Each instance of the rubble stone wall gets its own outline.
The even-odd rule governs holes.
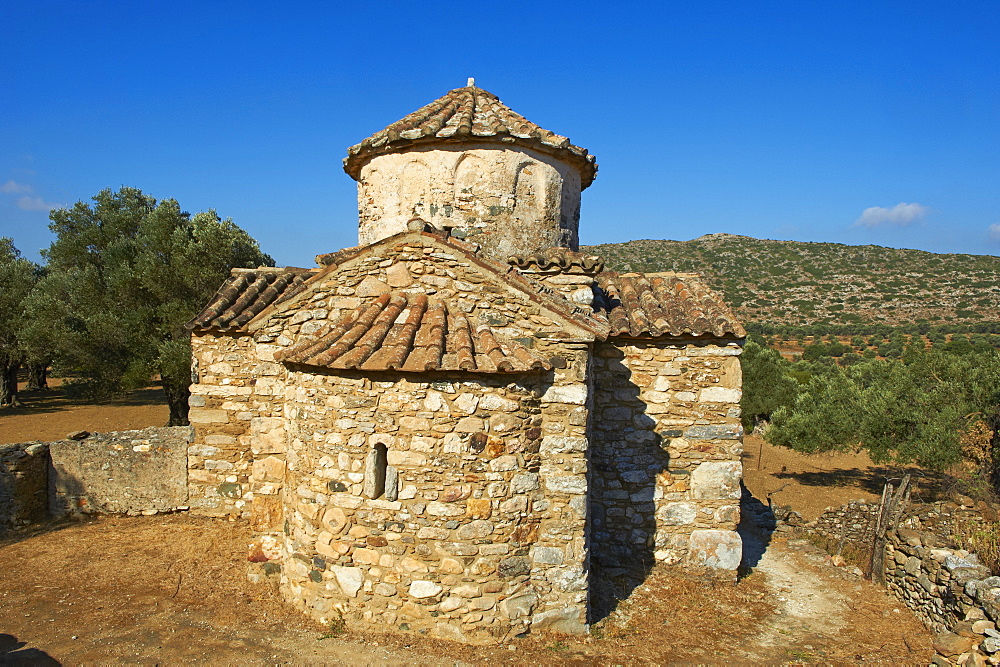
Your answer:
[[[11,529],[22,527],[46,519],[48,512],[48,480],[50,463],[49,454],[49,447],[47,443],[30,442],[0,446],[0,535]]]
[[[947,501],[909,507],[899,528],[887,532],[884,563],[885,585],[936,634],[934,646],[938,654],[934,664],[964,663],[974,654],[978,654],[975,664],[982,664],[983,655],[1000,654],[1000,633],[996,630],[1000,619],[1000,577],[992,575],[975,554],[959,548],[948,535],[955,522],[975,518],[977,511]],[[828,538],[870,549],[873,538],[872,525],[879,504],[853,501],[843,506],[828,509],[817,519],[803,527],[806,531]]]
[[[251,487],[252,468],[255,455],[264,452],[270,454],[284,452],[283,408],[285,368],[272,360],[277,348],[270,336],[204,333],[192,336],[193,369],[198,381],[191,385],[189,419],[195,434],[187,453],[191,512],[200,515],[250,518],[255,495]]]
[[[187,450],[193,434],[190,427],[155,428],[92,434],[79,440],[65,440],[48,443],[52,466],[52,474],[49,484],[49,509],[52,515],[58,516],[72,513],[145,514],[188,509],[187,468]]]
[[[863,500],[854,500],[840,507],[828,508],[815,520],[807,524],[807,530],[821,536],[846,543],[870,543],[874,534],[874,523],[878,508],[878,503],[870,503]]]
[[[673,344],[610,342],[596,346],[594,369],[596,391],[593,418],[591,495],[594,558],[608,577],[627,576],[637,585],[655,561],[733,573],[740,562],[742,547],[738,534],[742,441],[739,409],[741,372],[737,355],[742,351],[737,342],[713,341],[706,343],[680,342]]]
[[[359,211],[359,244],[366,245],[406,230],[407,222],[417,216],[438,228],[453,227],[458,237],[466,237],[482,246],[487,254],[502,260],[513,254],[528,253],[559,246],[577,249],[581,186],[581,178],[575,168],[555,158],[521,147],[499,147],[495,144],[458,144],[453,147],[417,148],[408,151],[377,156],[362,168],[358,185]]]
[[[289,407],[293,416],[285,496],[287,528],[282,586],[285,596],[324,621],[339,611],[353,621],[420,631],[457,639],[499,637],[533,628],[573,632],[585,631],[587,596],[586,507],[586,390],[576,378],[520,377],[515,379],[495,376],[420,378],[300,374],[295,378],[302,387]],[[384,493],[372,499],[370,459],[379,445],[386,447],[388,468]]]

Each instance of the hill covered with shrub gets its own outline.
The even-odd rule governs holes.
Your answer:
[[[987,255],[939,254],[924,251],[826,243],[766,240],[730,234],[711,234],[688,241],[644,240],[588,246],[580,249],[603,256],[612,270],[649,272],[672,271],[700,273],[713,288],[722,293],[737,315],[750,324],[763,324],[770,328],[786,325],[796,328],[806,326],[846,331],[867,329],[872,325],[895,327],[915,324],[961,330],[1000,320],[1000,257]]]

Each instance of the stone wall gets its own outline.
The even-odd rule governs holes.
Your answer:
[[[835,508],[827,508],[817,519],[806,524],[805,529],[815,534],[844,543],[853,543],[861,545],[870,544],[874,535],[874,522],[878,509],[878,503],[870,503],[863,500],[854,500],[842,506]]]
[[[717,341],[697,343],[690,341],[673,344],[606,343],[596,346],[594,369],[596,391],[593,417],[591,497],[594,558],[603,577],[615,580],[624,595],[641,582],[655,561],[723,572],[733,577],[741,556],[741,540],[735,531],[739,518],[742,440],[739,411],[741,373],[737,356],[742,350],[736,342]]]
[[[501,148],[494,144],[464,144],[453,146],[423,148],[377,156],[362,168],[358,185],[359,211],[359,245],[366,245],[406,230],[408,221],[417,216],[440,229],[454,227],[455,235],[481,244],[486,253],[503,261],[510,255],[535,252],[557,246],[577,249],[581,186],[580,176],[574,167],[552,157],[518,146]]]
[[[0,535],[11,529],[22,527],[43,520],[47,517],[48,502],[49,450],[48,444],[35,442],[0,446]]]
[[[898,529],[887,531],[883,574],[886,586],[935,633],[936,664],[983,664],[985,655],[993,665],[1000,661],[1000,633],[995,625],[1000,621],[1000,577],[994,576],[980,562],[976,554],[960,549],[949,536],[957,523],[978,517],[977,510],[948,501],[910,506]],[[879,504],[853,501],[839,508],[829,508],[817,519],[804,526],[804,530],[844,544],[856,544],[860,553],[870,553],[873,536],[873,524]]]
[[[274,344],[274,337],[264,333],[253,336],[242,334],[221,335],[208,333],[193,335],[192,340],[193,369],[198,381],[191,385],[189,419],[196,432],[188,452],[188,469],[191,512],[203,515],[251,518],[254,495],[251,482],[253,460],[259,454],[283,453],[285,444],[283,409],[285,369],[273,361],[273,352],[281,347]]]
[[[888,533],[885,576],[887,586],[936,633],[934,645],[939,657],[962,664],[974,653],[990,655],[1000,653],[1000,635],[995,624],[1000,621],[1000,577],[990,575],[989,569],[981,565],[976,555],[957,548],[938,535],[923,531],[901,528]]]
[[[326,621],[339,611],[352,621],[419,631],[456,639],[500,637],[532,628],[574,632],[585,631],[587,598],[586,507],[586,391],[572,367],[560,377],[462,377],[416,378],[296,374],[296,383],[310,389],[299,391],[289,409],[293,416],[288,463],[282,591],[306,611]],[[388,472],[384,494],[372,499],[370,457],[379,444],[387,448]]]
[[[188,509],[187,470],[187,452],[192,433],[191,427],[169,427],[93,434],[79,440],[56,441],[49,444],[52,466],[49,507],[53,515],[76,513],[151,514],[158,512]]]

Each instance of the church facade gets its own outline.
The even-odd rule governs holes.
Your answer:
[[[316,619],[416,631],[466,641],[538,631],[582,633],[603,613],[603,601],[627,595],[657,563],[732,578],[740,561],[739,515],[742,439],[739,416],[742,328],[719,298],[693,274],[622,274],[606,269],[601,258],[578,251],[580,194],[596,177],[596,162],[588,152],[526,120],[470,81],[350,149],[344,170],[358,182],[360,246],[318,256],[316,268],[237,269],[191,324],[194,361],[190,419],[196,434],[188,453],[192,512],[248,519],[257,535],[248,556],[262,572],[278,578],[283,596]]]

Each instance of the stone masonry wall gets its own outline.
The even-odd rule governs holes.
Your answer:
[[[805,526],[805,530],[830,539],[844,542],[861,544],[870,543],[874,535],[874,522],[879,507],[878,503],[869,503],[864,500],[854,500],[840,507],[827,509],[816,519]]]
[[[361,376],[309,376],[303,373],[296,378],[300,388],[290,409],[295,425],[287,461],[285,565],[281,585],[286,597],[323,621],[342,611],[350,621],[425,632],[455,639],[499,637],[533,628],[573,632],[585,631],[587,598],[586,505],[586,390],[578,378],[520,377],[369,378]],[[390,471],[383,497],[369,498],[367,461],[376,445],[387,446]]]
[[[501,148],[493,144],[466,144],[450,147],[417,149],[374,157],[362,170],[358,186],[359,210],[359,244],[366,245],[406,230],[407,222],[417,216],[438,228],[452,227],[460,238],[467,238],[483,246],[486,253],[503,261],[512,254],[530,253],[557,246],[577,249],[581,186],[580,174],[573,167],[554,158],[520,147]]]
[[[151,514],[163,511],[185,510],[188,506],[187,472],[186,463],[188,446],[192,437],[192,429],[188,427],[154,428],[138,430],[90,434],[79,440],[65,440],[48,443],[52,464],[49,505],[50,512],[56,516],[73,513]]]
[[[624,595],[641,582],[655,561],[725,572],[732,577],[741,557],[741,541],[735,530],[739,517],[742,440],[739,412],[741,374],[737,355],[742,351],[737,342],[715,341],[708,343],[647,344],[605,343],[597,346],[594,362],[596,392],[593,418],[591,498],[594,555],[601,576],[613,581]]]
[[[935,633],[935,664],[984,664],[984,655],[990,664],[1000,663],[1000,632],[996,629],[1000,618],[1000,577],[990,575],[989,569],[982,565],[976,554],[960,549],[948,535],[958,521],[975,520],[978,510],[949,502],[939,502],[930,504],[917,504],[908,508],[900,527],[887,532],[884,562],[885,585]],[[844,506],[827,509],[820,517],[804,526],[805,531],[856,545],[869,552],[874,535],[872,525],[879,504],[853,501]]]
[[[374,249],[316,278],[310,288],[238,335],[198,334],[192,339],[199,383],[192,386],[191,418],[197,433],[189,453],[192,512],[248,516],[257,535],[249,557],[271,572],[280,567],[283,594],[315,617],[327,621],[342,613],[356,622],[424,630],[451,637],[497,636],[529,627],[578,632],[586,628],[588,554],[586,548],[588,357],[593,334],[556,319],[535,301],[422,235]],[[275,352],[313,335],[368,299],[392,289],[417,291],[445,299],[477,325],[488,324],[499,338],[516,340],[553,362],[555,371],[522,376],[467,374],[394,374],[320,370],[273,362]],[[376,444],[387,447],[386,484],[395,479],[394,499],[367,497],[365,473]]]
[[[249,335],[221,335],[209,333],[192,336],[193,369],[198,380],[191,388],[189,419],[196,432],[188,452],[188,468],[191,511],[196,514],[250,518],[255,496],[251,481],[254,457],[260,454],[283,454],[285,444],[283,409],[285,368],[273,362],[273,351],[279,348],[267,334]]]
[[[47,443],[34,442],[0,446],[0,535],[9,530],[22,527],[45,519],[48,513],[49,448]]]

